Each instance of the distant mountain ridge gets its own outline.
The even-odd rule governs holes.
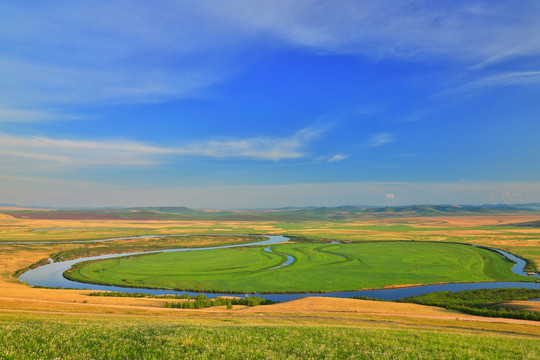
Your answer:
[[[276,221],[289,222],[360,219],[364,217],[374,218],[393,217],[409,217],[463,215],[515,214],[540,213],[540,204],[536,203],[529,204],[465,205],[419,205],[372,207],[361,205],[348,205],[333,207],[315,207],[245,210],[198,210],[181,206],[159,207],[108,208],[98,209],[58,209],[54,210],[25,208],[15,209],[11,208],[0,211],[18,218],[43,219],[132,220],[204,220],[227,221]]]

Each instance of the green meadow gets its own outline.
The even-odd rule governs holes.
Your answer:
[[[416,296],[398,300],[401,302],[410,302],[424,305],[437,306],[470,314],[483,316],[504,317],[540,321],[540,312],[529,309],[515,309],[509,301],[516,300],[526,301],[530,299],[536,299],[540,298],[540,289],[508,288],[500,289],[481,289],[453,292],[445,291]]]
[[[512,263],[487,250],[461,244],[421,242],[387,242],[376,242],[331,244],[311,243],[285,243],[271,246],[272,253],[264,251],[264,246],[252,247],[151,254],[81,263],[65,274],[68,278],[85,282],[135,287],[224,292],[320,292],[354,290],[390,286],[459,282],[512,281],[529,280],[511,272]],[[279,268],[287,259],[286,254],[295,258],[292,264]]]

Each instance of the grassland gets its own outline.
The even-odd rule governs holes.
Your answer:
[[[255,220],[251,221],[227,220],[171,220],[166,218],[142,219],[129,220],[129,218],[105,220],[88,219],[84,220],[74,218],[64,219],[44,219],[16,218],[10,215],[0,213],[0,242],[23,241],[31,242],[50,241],[59,243],[81,240],[105,239],[126,236],[138,236],[160,234],[284,234],[295,236],[304,236],[316,239],[329,239],[359,242],[397,240],[433,241],[469,243],[499,248],[511,252],[524,258],[531,264],[530,269],[538,268],[540,261],[540,227],[522,227],[514,224],[535,222],[540,219],[539,213],[479,214],[456,214],[452,212],[438,216],[423,216],[406,217],[407,213],[400,213],[400,217],[394,217],[394,213],[359,216],[349,220],[317,217],[315,220],[304,217],[301,221]],[[335,210],[333,216],[340,212]]]
[[[511,273],[511,263],[490,251],[460,244],[417,242],[375,242],[371,243],[332,244],[306,244],[300,243],[272,245],[273,253],[269,253],[258,247],[220,249],[201,252],[163,253],[128,257],[81,263],[65,274],[68,278],[80,281],[124,286],[224,292],[318,292],[352,290],[398,285],[450,282],[510,281],[529,280]],[[295,263],[282,268],[277,268],[285,259],[283,253],[295,257]]]
[[[364,327],[292,326],[191,326],[171,321],[133,320],[119,319],[115,321],[84,318],[79,320],[58,318],[53,321],[39,317],[1,316],[0,321],[0,358],[7,359],[167,359],[187,358],[236,359],[311,359],[315,358],[334,359],[420,359],[466,358],[483,359],[537,359],[540,355],[537,339],[510,337],[498,334],[481,335],[473,332],[464,333],[450,332],[442,334],[436,330],[419,329],[412,335],[409,329],[368,328]]]
[[[245,235],[241,236],[231,235],[222,235],[218,236],[212,235],[191,235],[187,236],[148,237],[141,239],[125,239],[103,242],[88,243],[73,249],[62,251],[52,255],[51,258],[55,261],[66,260],[97,255],[133,252],[153,251],[157,250],[187,248],[196,248],[218,246],[243,244],[261,241],[266,238],[263,236],[253,236]]]
[[[540,289],[506,288],[504,289],[482,289],[462,291],[453,293],[446,291],[433,293],[402,299],[398,301],[434,306],[438,306],[471,314],[485,316],[517,318],[540,321],[540,312],[530,307],[516,308],[513,301],[518,300],[522,300],[536,299],[540,298]]]
[[[0,359],[76,358],[302,358],[422,358],[539,359],[540,322],[475,316],[430,306],[347,299],[307,298],[284,303],[249,308],[236,305],[229,311],[225,307],[191,310],[165,308],[165,298],[123,298],[88,296],[89,291],[30,288],[13,277],[15,271],[50,255],[65,251],[81,254],[82,248],[95,249],[102,245],[68,243],[74,240],[87,240],[136,235],[169,234],[285,234],[304,236],[320,240],[331,239],[362,243],[372,241],[404,240],[470,243],[501,248],[521,255],[532,262],[540,263],[540,228],[511,225],[540,220],[539,214],[480,214],[409,217],[405,212],[396,217],[382,214],[351,219],[314,218],[300,221],[258,220],[249,221],[205,219],[194,220],[129,218],[115,219],[58,219],[18,218],[0,214]],[[540,311],[536,304],[514,301],[504,305]],[[118,245],[125,249],[144,245],[145,239]],[[30,241],[34,244],[7,244],[11,241]],[[41,244],[37,241],[52,241],[52,244]],[[110,246],[121,243],[114,241]]]
[[[180,236],[150,237],[130,239],[121,239],[112,241],[98,242],[91,242],[82,244],[72,243],[68,243],[58,244],[58,248],[63,249],[58,252],[50,254],[34,263],[17,270],[14,274],[18,276],[30,268],[34,268],[48,263],[50,258],[56,262],[70,259],[107,254],[128,253],[169,249],[208,247],[214,246],[233,245],[255,242],[264,240],[264,236],[253,236],[245,235],[241,236],[233,235],[189,235],[187,236]],[[15,246],[30,248],[35,248],[43,245],[37,242],[33,244],[18,244]]]

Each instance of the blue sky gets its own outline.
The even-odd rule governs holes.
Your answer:
[[[435,203],[483,204],[540,202],[540,3],[533,1],[453,1],[199,1],[169,1],[3,1],[0,5],[0,203],[51,206],[120,206],[175,205],[199,208],[256,208],[289,206],[388,205]]]

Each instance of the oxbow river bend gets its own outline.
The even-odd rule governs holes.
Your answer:
[[[168,294],[175,294],[179,295],[186,294],[191,295],[204,294],[209,297],[226,296],[239,296],[238,294],[220,293],[202,293],[156,289],[132,288],[82,283],[66,279],[62,274],[76,263],[86,261],[152,253],[169,252],[202,251],[206,250],[239,247],[259,245],[272,245],[288,241],[289,237],[273,235],[263,235],[269,240],[251,243],[201,248],[186,248],[102,255],[46,264],[27,271],[19,276],[19,280],[23,281],[32,286],[37,286],[57,288],[85,289],[102,291],[141,292],[155,295]],[[528,282],[488,282],[484,283],[464,283],[429,285],[389,289],[317,293],[271,294],[254,294],[270,300],[281,302],[306,297],[319,296],[348,298],[355,296],[365,296],[385,300],[396,300],[402,298],[421,295],[439,291],[459,291],[477,289],[518,287],[523,288],[540,289],[540,283]],[[519,275],[528,276],[524,270],[525,261],[509,253],[496,249],[491,249],[515,262],[512,271]],[[287,266],[294,262],[294,258],[288,257],[287,261],[278,267]],[[540,279],[540,275],[536,273],[532,276]],[[115,238],[107,240],[115,240],[121,238]],[[143,237],[153,237],[149,235]],[[268,247],[266,251],[271,251]]]

